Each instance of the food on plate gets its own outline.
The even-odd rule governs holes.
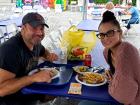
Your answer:
[[[80,66],[79,69],[80,72],[86,72],[87,71],[87,67],[83,66]]]
[[[104,82],[105,80],[104,76],[98,73],[89,72],[85,72],[84,74],[78,76],[78,79],[83,82],[90,84],[98,84]]]
[[[56,69],[51,69],[52,73],[53,73],[53,77],[57,75],[59,71]]]
[[[85,54],[84,53],[83,49],[85,49],[80,47],[76,47],[71,50],[73,51],[71,51],[74,56],[77,56]]]
[[[87,72],[89,67],[87,66],[77,66],[73,67],[74,71],[76,71],[78,73]]]
[[[71,60],[84,60],[85,55],[87,52],[87,48],[79,46],[78,46],[71,48],[69,52],[68,59]]]
[[[52,73],[52,79],[54,79],[58,77],[59,75],[59,70],[58,70],[55,68],[39,68],[34,70],[33,69],[30,73],[29,71],[29,75],[32,75],[40,71],[45,70],[50,70]]]

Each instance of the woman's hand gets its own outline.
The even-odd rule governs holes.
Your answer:
[[[104,72],[105,78],[109,81],[107,82],[111,82],[113,78],[113,76],[110,70],[105,70],[105,74]]]

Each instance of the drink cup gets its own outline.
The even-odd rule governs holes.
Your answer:
[[[61,49],[60,60],[61,64],[67,64],[67,48],[66,47],[62,47]]]
[[[89,54],[85,55],[84,64],[86,66],[87,66],[91,67],[91,63],[92,59],[91,61],[91,56],[92,55]]]

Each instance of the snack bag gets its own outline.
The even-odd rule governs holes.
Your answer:
[[[87,52],[87,47],[77,46],[72,48],[71,48],[68,55],[68,59],[71,60],[83,60],[85,56],[85,55]]]
[[[68,93],[69,94],[81,94],[81,90],[82,86],[80,83],[71,83],[70,86]]]

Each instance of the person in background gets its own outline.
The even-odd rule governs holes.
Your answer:
[[[131,18],[127,21],[127,25],[126,28],[129,29],[132,27],[129,25],[134,24],[138,24],[139,22],[139,11],[137,7],[132,6],[132,3],[130,2],[128,3],[127,4],[126,10],[120,12],[125,15],[131,15]]]
[[[111,11],[112,10],[114,9],[114,5],[113,2],[107,2],[106,6],[105,7],[106,9]]]
[[[105,6],[105,9],[102,13],[102,17],[103,15],[103,13],[106,11],[110,11],[113,12],[117,17],[117,12],[115,11],[115,7],[113,3],[114,2],[107,2]]]
[[[44,96],[42,95],[25,95],[21,93],[21,89],[24,87],[29,85],[35,82],[51,82],[51,78],[53,77],[53,72],[50,70],[43,70],[29,76],[28,74],[31,70],[37,66],[39,57],[42,57],[47,60],[52,62],[53,61],[58,59],[57,55],[53,53],[51,53],[42,46],[40,42],[44,37],[45,33],[44,32],[45,25],[48,29],[48,25],[46,24],[44,19],[40,14],[36,13],[28,13],[23,17],[21,31],[4,43],[0,45],[0,105],[36,105],[37,101],[38,100],[44,98]]]
[[[122,31],[119,23],[112,12],[108,11],[107,11],[103,14],[103,18],[99,26],[99,34],[97,34],[97,36],[101,41],[104,47],[105,47],[104,52],[104,56],[110,67],[110,70],[106,70],[105,75],[109,82],[108,89],[109,94],[116,100],[124,105],[139,105],[140,101],[140,59],[140,55],[138,51],[134,46],[127,42],[123,42],[122,39]],[[117,105],[113,103],[108,103],[88,101],[82,101],[78,104],[81,105]]]

